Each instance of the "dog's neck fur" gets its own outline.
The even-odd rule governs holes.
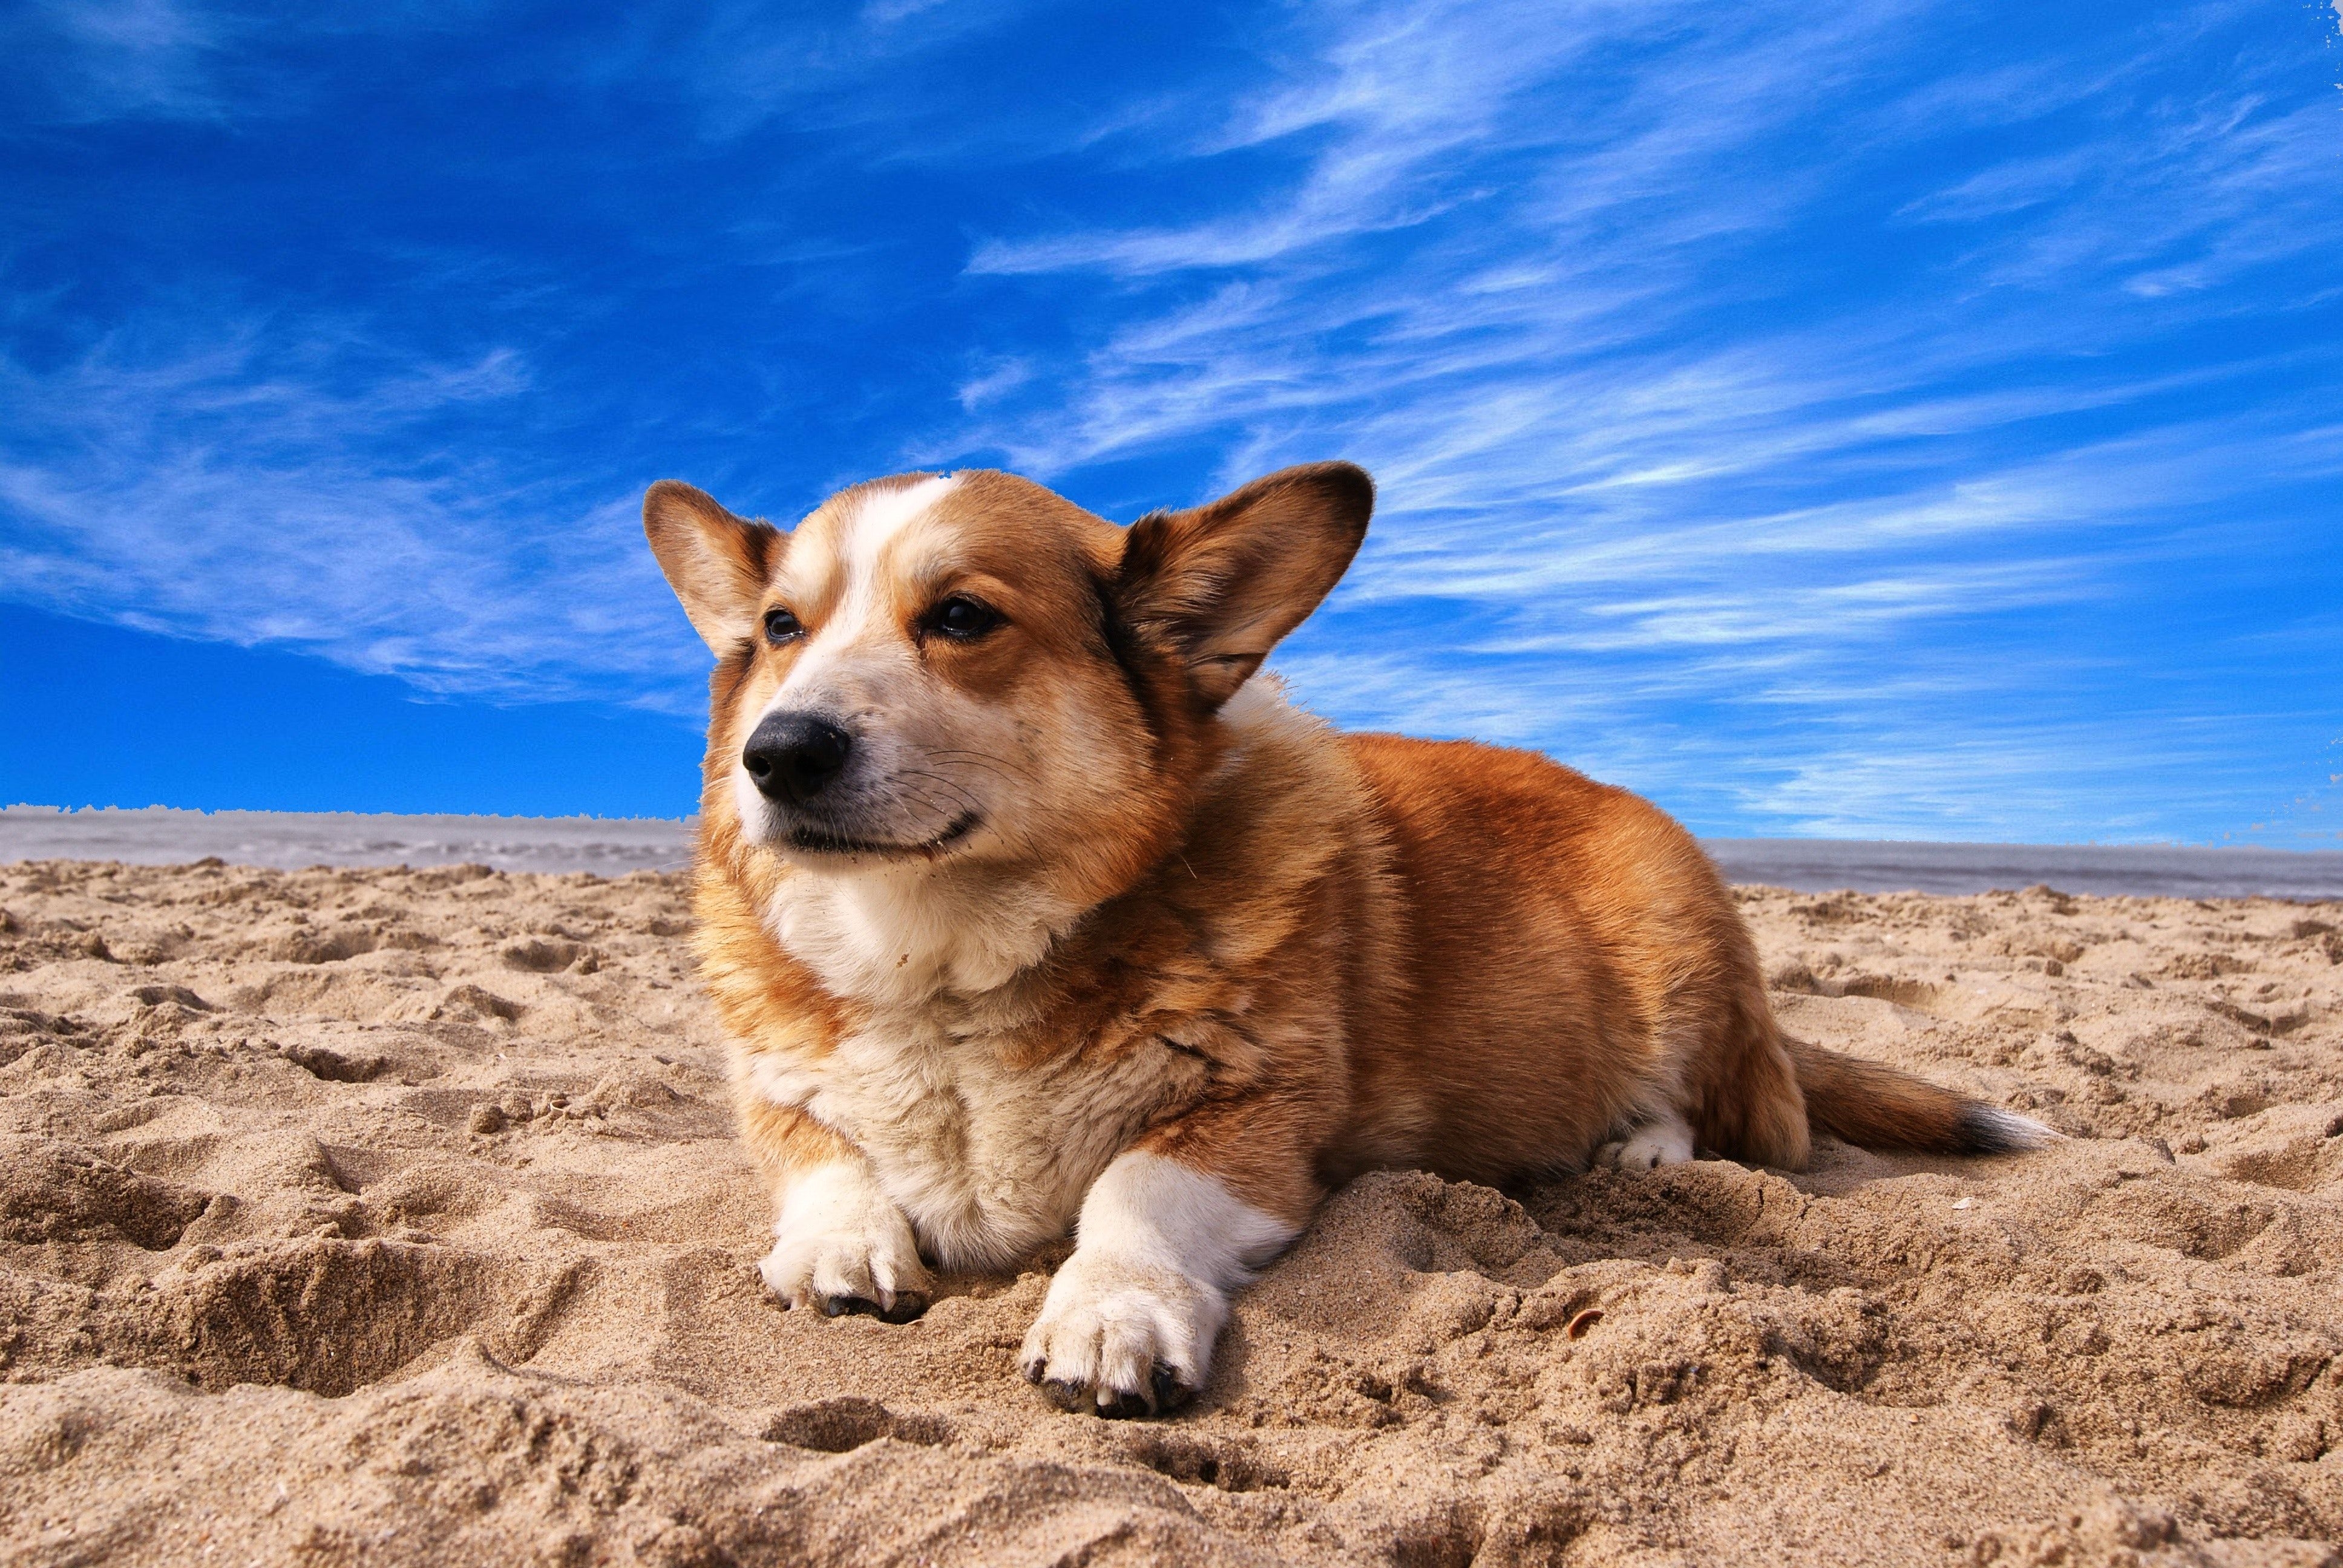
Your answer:
[[[1121,888],[1102,897],[1067,891],[1054,866],[1020,871],[944,861],[889,864],[833,873],[800,868],[779,879],[761,910],[766,929],[785,952],[809,970],[830,994],[880,1008],[919,1008],[948,998],[980,1012],[998,1010],[1013,981],[1043,961],[1056,945]],[[1295,724],[1315,725],[1288,703],[1274,678],[1255,678],[1226,705],[1220,718],[1225,739],[1216,765],[1197,788],[1191,815],[1243,768],[1252,750]],[[1177,834],[1140,874],[1179,852]]]
[[[767,928],[786,952],[810,970],[830,993],[876,1006],[915,1006],[946,993],[967,997],[992,992],[1040,960],[1088,910],[1036,880],[967,872],[951,866],[885,866],[843,874],[799,873],[783,879],[764,911]]]

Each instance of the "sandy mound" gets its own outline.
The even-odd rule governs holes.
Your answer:
[[[1406,1172],[1359,1182],[1244,1300],[1202,1409],[1157,1425],[1058,1415],[1012,1375],[1011,1357],[1046,1280],[960,1280],[912,1326],[782,1312],[756,1284],[765,1206],[727,1131],[719,1042],[686,967],[678,879],[508,876],[478,869],[292,873],[40,863],[0,869],[0,1556],[12,1562],[1383,1563],[2338,1563],[2343,1496],[2343,908],[2126,900],[1745,895],[1791,1028],[2019,1106],[2075,1135],[2052,1153],[1991,1162],[1885,1158],[1830,1147],[1798,1178],[1712,1162],[1504,1194]]]

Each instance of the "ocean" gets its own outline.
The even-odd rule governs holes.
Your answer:
[[[618,874],[636,869],[679,870],[689,862],[691,823],[677,819],[199,811],[164,809],[79,810],[15,807],[0,809],[0,861],[58,858],[166,864],[214,857],[234,863],[290,869],[319,864],[368,866],[481,863],[508,870]],[[2071,893],[2212,898],[2263,897],[2304,901],[2343,900],[2343,850],[2150,845],[2040,845],[1803,839],[1709,839],[1704,845],[1732,881],[1764,883],[1797,890],[1970,893],[2044,883]]]

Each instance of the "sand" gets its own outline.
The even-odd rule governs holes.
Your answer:
[[[1011,1368],[1051,1261],[1014,1279],[955,1280],[914,1325],[784,1312],[757,1283],[765,1202],[729,1134],[720,1046],[684,953],[685,890],[676,877],[36,864],[0,866],[0,1551],[8,1563],[2338,1563],[2343,1500],[2343,907],[2007,894],[1945,898],[1743,892],[1791,1029],[2021,1107],[2072,1135],[2051,1152],[1992,1161],[1880,1156],[1830,1146],[1799,1176],[1712,1162],[1500,1192],[1411,1172],[1373,1175],[1337,1196],[1291,1254],[1243,1298],[1201,1407],[1171,1422],[1120,1424],[1052,1412]]]

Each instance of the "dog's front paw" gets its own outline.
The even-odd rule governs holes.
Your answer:
[[[774,1229],[775,1245],[758,1267],[768,1286],[791,1308],[815,1307],[830,1316],[863,1312],[898,1324],[919,1317],[929,1306],[930,1282],[910,1226],[900,1211],[860,1171],[828,1166],[799,1177],[789,1188]]]
[[[1077,1250],[1053,1281],[1041,1312],[1023,1342],[1020,1362],[1024,1374],[1062,1409],[1115,1418],[1165,1413],[1187,1402],[1204,1383],[1215,1341],[1229,1310],[1222,1290],[1170,1269],[1095,1250]]]

